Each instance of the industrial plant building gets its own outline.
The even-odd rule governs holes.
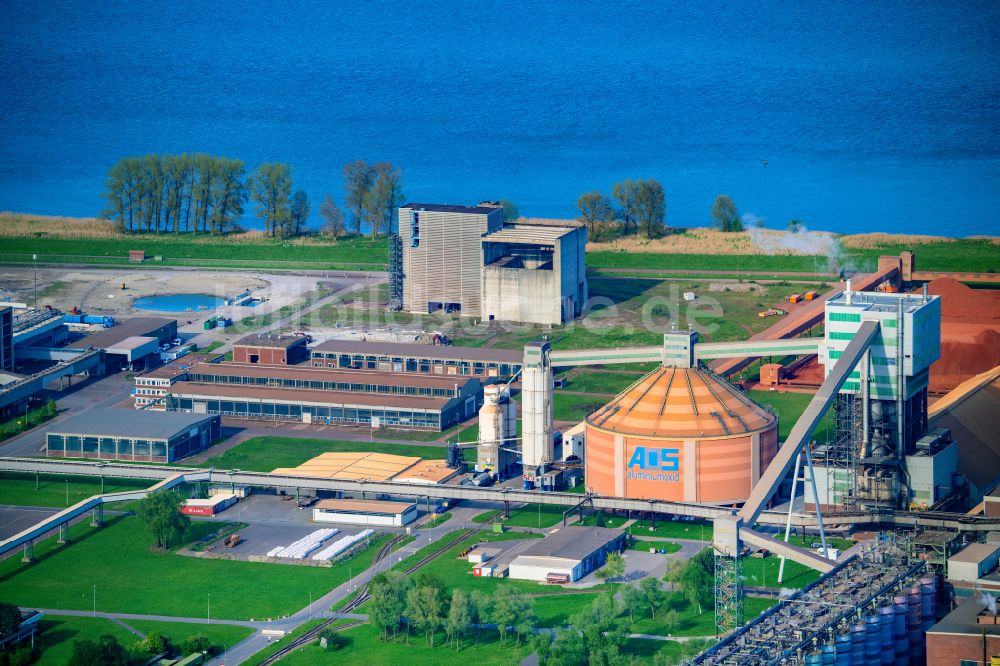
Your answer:
[[[503,209],[492,204],[473,207],[409,203],[398,210],[398,232],[390,240],[390,305],[414,313],[444,312],[490,320],[545,324],[563,324],[581,313],[588,297],[585,264],[586,227],[523,223],[504,225]]]
[[[928,434],[927,384],[930,365],[940,357],[940,297],[924,294],[903,294],[851,291],[850,282],[847,289],[826,302],[825,337],[819,356],[827,375],[864,322],[877,322],[880,330],[873,344],[841,389],[833,408],[835,432],[831,441],[816,448],[815,480],[820,503],[827,507],[888,505],[899,508],[911,505],[931,507],[946,498],[957,486],[952,477],[957,471],[957,450],[949,446],[951,434],[946,430]],[[916,477],[906,473],[909,462],[914,462]]]
[[[175,366],[152,373],[159,386],[137,387],[135,391],[148,391],[151,395],[136,394],[136,407],[153,400],[163,402],[166,410],[213,414],[250,419],[299,421],[304,423],[358,425],[382,427],[445,429],[474,415],[481,399],[481,382],[475,377],[445,377],[331,370],[306,366],[292,367],[250,365],[231,363],[198,363],[175,373]]]
[[[233,344],[233,362],[240,363],[283,366],[297,364],[309,358],[306,336],[293,336],[258,334],[252,334],[242,338]]]
[[[927,630],[926,635],[926,664],[936,666],[968,666],[994,663],[1000,659],[1000,623],[998,623],[996,610],[990,610],[987,605],[975,599],[968,599]]]
[[[206,448],[221,436],[221,425],[219,416],[138,411],[121,409],[91,409],[60,422],[46,433],[46,456],[53,457],[86,458],[105,460],[170,463]]]
[[[550,575],[565,576],[566,582],[576,582],[605,564],[608,553],[624,551],[627,533],[622,529],[574,526],[566,526],[534,542],[510,563],[508,572],[509,578],[544,582]]]
[[[314,346],[311,351],[311,363],[313,367],[319,367],[387,372],[444,375],[465,375],[486,378],[510,378],[519,372],[524,355],[520,351],[496,349],[372,341],[359,341],[332,339]]]
[[[602,495],[687,502],[730,503],[744,500],[778,450],[777,418],[724,380],[701,368],[664,366],[647,375],[586,420],[586,482],[588,490]]]
[[[138,369],[149,367],[151,358],[153,364],[159,364],[158,354],[160,345],[171,342],[177,335],[177,320],[157,317],[135,317],[122,320],[112,327],[92,333],[67,345],[65,349],[76,349],[81,350],[92,348],[104,350],[105,371],[114,372],[123,368]]]

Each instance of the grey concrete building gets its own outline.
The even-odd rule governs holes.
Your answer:
[[[503,222],[503,208],[457,206],[409,203],[399,209],[398,228],[402,243],[403,297],[403,310],[416,313],[426,313],[440,311],[457,312],[465,316],[479,316],[481,311],[482,235],[501,229]]]
[[[548,225],[514,224],[483,237],[482,306],[482,319],[558,325],[572,320],[581,314],[588,297],[585,254],[587,228]]]
[[[585,248],[588,234],[583,226],[536,223],[504,224],[503,208],[485,205],[470,207],[411,203],[399,208],[398,242],[389,244],[399,250],[390,250],[391,285],[402,285],[401,305],[404,310],[415,313],[449,312],[489,320],[545,324],[562,324],[581,314],[587,299]],[[399,302],[395,295],[389,301]]]

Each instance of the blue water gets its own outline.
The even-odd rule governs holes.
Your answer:
[[[204,294],[173,294],[171,295],[160,295],[134,299],[132,303],[133,307],[137,309],[165,312],[179,312],[210,310],[225,304],[225,298]]]
[[[350,159],[387,160],[402,166],[408,200],[470,204],[484,198],[509,198],[529,216],[572,217],[577,196],[627,177],[658,177],[665,185],[669,224],[706,225],[714,195],[728,192],[741,209],[778,228],[796,216],[813,228],[855,232],[873,229],[962,235],[1000,232],[995,212],[1000,201],[1000,2],[822,2],[818,0],[723,3],[699,0],[665,3],[452,1],[267,3],[120,2],[12,0],[4,4],[0,45],[0,209],[87,216],[102,210],[100,192],[107,168],[121,155],[197,151],[240,157],[250,165],[277,159],[293,165],[297,183],[317,202],[327,190],[342,202],[341,166]]]

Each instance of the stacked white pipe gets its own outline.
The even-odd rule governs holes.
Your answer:
[[[273,557],[278,557],[296,559],[303,559],[322,545],[325,541],[341,531],[336,528],[325,528],[317,530],[287,546],[274,548],[268,551],[267,555]]]
[[[366,529],[354,535],[347,535],[326,547],[318,553],[312,556],[312,559],[319,561],[332,559],[360,541],[374,533],[373,529]]]

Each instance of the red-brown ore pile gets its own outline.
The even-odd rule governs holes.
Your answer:
[[[931,281],[927,287],[930,293],[941,297],[942,311],[941,358],[931,366],[929,389],[934,392],[948,391],[961,382],[1000,364],[1000,291],[975,290],[953,279],[944,278]]]

